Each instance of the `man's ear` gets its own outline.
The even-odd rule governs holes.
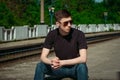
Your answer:
[[[58,22],[56,22],[56,26],[59,27],[60,25],[60,23]]]

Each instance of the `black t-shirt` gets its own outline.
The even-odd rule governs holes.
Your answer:
[[[44,48],[52,49],[51,48],[53,47],[55,51],[56,56],[60,59],[62,60],[66,59],[70,59],[75,58],[79,56],[80,56],[79,53],[79,49],[87,49],[87,45],[85,36],[83,32],[79,30],[72,28],[71,29],[70,33],[66,36],[64,36],[60,35],[58,28],[54,30],[50,32],[49,32],[47,36],[44,44]]]

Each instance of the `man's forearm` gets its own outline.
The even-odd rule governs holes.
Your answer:
[[[51,60],[48,58],[41,58],[41,61],[47,64],[51,64]]]
[[[47,57],[50,51],[50,49],[44,48],[43,49],[40,57],[41,61],[47,64],[51,64],[51,60]]]
[[[64,66],[65,65],[73,65],[81,63],[86,63],[86,59],[82,59],[81,57],[77,57],[77,58],[65,60],[61,60],[60,62],[62,63],[60,64]]]

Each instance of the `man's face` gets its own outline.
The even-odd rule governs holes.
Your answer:
[[[59,21],[57,22],[59,27],[60,31],[64,33],[69,33],[72,25],[72,18],[70,17],[66,18],[63,18]]]

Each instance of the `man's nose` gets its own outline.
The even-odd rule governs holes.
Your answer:
[[[68,26],[71,26],[72,25],[69,21],[68,24]]]

